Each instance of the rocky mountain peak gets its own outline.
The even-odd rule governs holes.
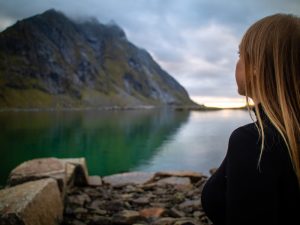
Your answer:
[[[128,41],[124,31],[115,23],[103,24],[95,19],[76,21],[70,19],[61,12],[51,9],[41,14],[19,21],[14,25],[0,33],[0,108],[21,108],[40,107],[44,108],[63,107],[91,107],[114,106],[163,105],[196,105],[190,99],[185,89],[171,76],[156,63],[148,52],[137,47]]]

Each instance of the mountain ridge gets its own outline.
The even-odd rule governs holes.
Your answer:
[[[51,9],[41,14],[27,18],[18,22],[0,33],[0,109],[7,108],[61,108],[84,107],[131,107],[145,105],[160,106],[164,105],[175,106],[194,106],[198,105],[190,99],[186,90],[170,75],[158,65],[147,51],[137,47],[127,40],[125,32],[115,23],[105,25],[94,19],[82,21],[76,21],[68,18],[61,12]]]

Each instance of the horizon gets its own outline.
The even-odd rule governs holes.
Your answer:
[[[49,9],[60,11],[70,18],[95,18],[101,23],[106,24],[113,21],[123,29],[129,41],[135,45],[148,51],[156,62],[186,89],[191,99],[197,103],[210,107],[229,108],[242,107],[246,105],[245,97],[238,94],[235,79],[235,66],[239,42],[243,34],[252,23],[265,16],[279,12],[299,15],[300,9],[300,3],[295,0],[288,0],[283,2],[279,0],[258,0],[241,2],[232,0],[225,3],[221,1],[188,0],[183,2],[178,0],[160,2],[156,0],[148,1],[142,0],[138,2],[131,0],[122,1],[118,0],[113,0],[109,2],[89,0],[84,3],[71,4],[70,0],[58,1],[48,1],[40,2],[36,0],[26,3],[26,7],[16,7],[14,5],[25,6],[21,0],[15,0],[8,2],[0,1],[0,32],[12,25],[19,20],[40,14]]]

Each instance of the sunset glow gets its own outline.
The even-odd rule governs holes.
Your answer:
[[[238,97],[234,98],[224,97],[219,97],[201,96],[191,96],[192,100],[199,104],[203,104],[208,107],[228,108],[237,108],[242,107],[246,105],[246,101],[245,97]]]

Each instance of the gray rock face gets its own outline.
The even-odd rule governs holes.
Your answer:
[[[58,225],[62,219],[63,215],[63,204],[57,184],[54,179],[49,178],[36,181],[29,182],[9,188],[0,190],[0,224],[11,225],[19,224],[26,225]]]
[[[196,104],[191,101],[185,89],[171,76],[156,63],[148,52],[135,46],[128,41],[123,30],[115,24],[103,25],[94,19],[82,22],[71,20],[61,13],[54,10],[48,10],[42,14],[20,21],[0,34],[0,107],[16,107],[37,106],[43,107],[102,106],[169,105],[180,106],[184,105],[195,106]]]

